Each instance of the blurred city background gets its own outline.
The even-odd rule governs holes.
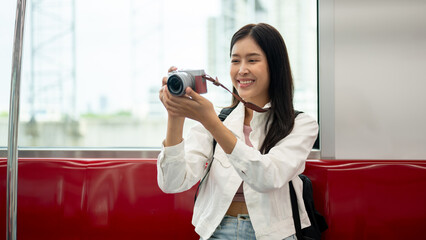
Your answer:
[[[229,44],[233,33],[245,24],[263,22],[273,25],[281,32],[287,45],[295,82],[295,108],[317,117],[317,6],[315,0],[181,0],[120,0],[28,0],[27,5],[23,52],[19,138],[18,146],[34,147],[159,147],[165,135],[167,115],[158,97],[162,77],[167,74],[167,69],[172,65],[180,68],[205,69],[209,75],[218,77],[220,81],[230,88],[229,67]],[[15,1],[2,1],[0,13],[0,147],[7,145],[7,136],[13,36],[16,5]],[[210,84],[206,96],[219,109],[230,104],[231,95],[222,89]],[[186,121],[185,132],[193,125],[194,121]]]

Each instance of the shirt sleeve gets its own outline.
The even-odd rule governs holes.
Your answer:
[[[196,184],[200,180],[203,175],[206,164],[209,159],[212,159],[213,137],[201,124],[196,124],[190,131],[187,139],[176,145],[168,147],[163,146],[157,160],[157,181],[160,188],[163,192],[170,193],[174,193],[186,191]]]
[[[299,114],[295,121],[293,129],[289,135],[280,141],[270,150],[268,154],[261,154],[259,150],[246,145],[242,140],[238,139],[232,153],[228,155],[229,160],[240,176],[253,190],[260,192],[268,192],[280,188],[305,170],[305,162],[310,152],[318,134],[318,125],[315,120],[306,114]]]

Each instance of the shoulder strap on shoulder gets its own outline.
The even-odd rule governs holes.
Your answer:
[[[218,116],[221,121],[223,122],[228,116],[236,107],[237,105],[236,106],[225,108],[223,108]],[[217,144],[216,140],[214,138],[213,143],[213,153],[214,155],[215,148]]]
[[[237,106],[232,106],[234,107],[223,108],[218,116],[221,121],[223,122],[227,117],[236,107]]]

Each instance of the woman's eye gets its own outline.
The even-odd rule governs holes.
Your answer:
[[[232,63],[236,63],[240,61],[236,59],[232,59],[231,62]]]
[[[249,62],[257,62],[259,60],[255,59],[250,59]]]

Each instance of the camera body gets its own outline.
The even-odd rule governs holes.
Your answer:
[[[171,72],[169,74],[167,82],[167,86],[170,93],[176,96],[181,96],[185,94],[185,88],[190,87],[195,91],[200,94],[207,92],[207,87],[206,80],[202,77],[206,74],[204,70],[200,69],[201,70],[179,70]]]

